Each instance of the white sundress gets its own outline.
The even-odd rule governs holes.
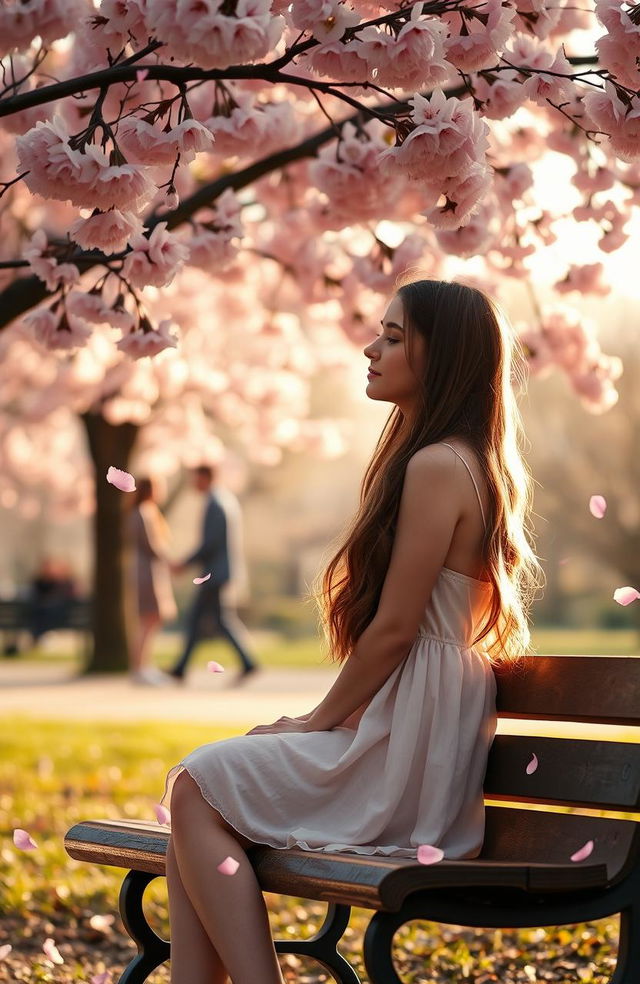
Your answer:
[[[420,630],[411,650],[361,712],[329,731],[238,736],[197,747],[169,772],[163,801],[167,803],[173,781],[184,768],[196,781],[205,799],[235,830],[256,843],[283,849],[297,846],[307,850],[414,858],[423,843],[443,849],[445,859],[474,858],[480,853],[484,835],[483,785],[488,755],[496,727],[496,681],[486,654],[469,646],[492,594],[491,584],[443,567],[436,581]]]

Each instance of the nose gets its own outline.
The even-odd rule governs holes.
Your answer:
[[[375,347],[375,341],[370,343],[363,350],[363,354],[368,358],[372,360],[379,358],[379,353]]]

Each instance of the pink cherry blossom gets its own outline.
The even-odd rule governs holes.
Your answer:
[[[604,269],[602,263],[593,263],[595,264],[572,265],[563,279],[556,282],[554,286],[558,292],[563,293],[574,291],[585,294],[607,295],[612,288],[602,280]]]
[[[183,2],[176,4],[174,0],[147,0],[145,20],[149,33],[164,41],[167,55],[206,68],[226,68],[230,65],[251,62],[265,57],[278,41],[284,28],[284,17],[272,15],[270,0],[237,0],[229,14],[221,13],[221,0],[201,0],[197,4]]]
[[[73,349],[83,346],[91,334],[91,329],[82,319],[70,313],[66,313],[63,308],[52,308],[40,307],[29,312],[22,320],[22,326],[45,348],[53,350],[66,350]]]
[[[0,58],[16,49],[22,50],[28,48],[34,36],[38,35],[44,44],[63,38],[72,31],[79,18],[86,14],[86,6],[79,0],[28,0],[27,3],[5,2],[0,8]]]
[[[594,517],[600,519],[604,517],[607,507],[606,499],[600,495],[591,495],[589,502],[589,510]]]
[[[107,154],[94,144],[89,144],[84,151],[73,150],[69,144],[69,136],[62,118],[56,117],[53,122],[40,123],[16,140],[19,173],[25,173],[25,182],[31,191],[44,197],[70,201],[80,207],[134,209],[151,199],[153,187],[147,175],[135,164],[110,165]]]
[[[367,49],[357,39],[351,39],[347,44],[337,41],[322,44],[312,49],[309,55],[309,63],[315,73],[327,78],[349,82],[364,82],[369,78],[370,68],[367,56]],[[361,37],[365,34],[363,30]]]
[[[132,251],[124,258],[123,273],[127,280],[135,286],[142,287],[149,285],[162,286],[170,283],[189,255],[187,247],[180,243],[176,236],[167,231],[167,222],[159,222],[147,238],[143,233],[133,237],[131,243]]]
[[[131,492],[136,490],[135,479],[131,474],[125,471],[118,469],[114,466],[110,466],[107,472],[106,478],[108,482],[121,491],[126,492]]]
[[[171,331],[173,324],[169,318],[161,321],[156,329],[130,331],[119,340],[116,347],[121,351],[127,353],[131,358],[136,359],[154,356],[168,348],[175,348],[177,344],[177,338]]]
[[[53,938],[47,938],[44,943],[42,949],[46,957],[53,963],[57,965],[60,965],[64,963],[64,958],[61,956]]]
[[[386,87],[412,90],[443,84],[452,70],[445,60],[445,39],[448,31],[439,18],[423,18],[419,16],[420,7],[417,3],[413,6],[410,20],[404,25],[396,36],[378,32],[375,41],[363,31],[360,35],[369,39],[363,42],[364,55],[375,72],[375,83]]]
[[[225,875],[234,875],[240,866],[238,861],[230,856],[229,856],[222,862],[216,866],[219,872]]]
[[[536,755],[532,752],[532,757],[526,768],[526,773],[529,775],[533,774],[538,768],[538,760]]]
[[[640,87],[640,72],[637,61],[638,47],[640,43],[640,27],[630,15],[634,7],[627,9],[617,0],[596,0],[596,16],[606,29],[608,33],[596,41],[596,48],[602,64],[619,82],[637,91]]]
[[[479,7],[480,18],[471,14],[464,16],[458,11],[442,14],[442,21],[449,26],[450,33],[445,43],[445,54],[448,61],[465,72],[477,71],[498,64],[497,52],[501,52],[513,31],[515,14],[514,8],[509,4],[505,4],[500,0],[485,0]],[[467,9],[473,11],[473,7]]]
[[[613,596],[614,601],[623,606],[627,606],[640,597],[640,592],[636,589],[630,586],[626,586],[615,589]]]
[[[13,842],[15,846],[21,850],[32,850],[37,848],[37,845],[26,830],[20,828],[16,828],[13,833]]]
[[[615,154],[624,161],[634,161],[640,158],[640,96],[625,94],[608,81],[604,84],[604,91],[590,91],[586,93],[583,100],[587,112],[597,126],[609,136],[610,145]]]
[[[65,301],[67,312],[76,316],[86,322],[98,324],[108,324],[125,332],[132,329],[135,323],[132,315],[123,308],[118,308],[108,305],[104,300],[101,293],[92,292],[84,293],[77,291],[72,291],[67,296]]]
[[[347,29],[356,25],[360,19],[359,14],[355,11],[346,7],[342,0],[297,0],[291,10],[291,17],[293,25],[300,30],[310,32],[321,44],[339,42]]]
[[[571,856],[570,860],[573,862],[578,862],[584,860],[592,854],[594,847],[594,840],[590,840],[585,843],[583,847],[578,850]]]
[[[81,218],[72,223],[69,232],[70,237],[80,246],[84,249],[100,249],[104,254],[109,255],[124,250],[132,237],[141,235],[143,226],[139,216],[131,212],[123,212],[117,209],[111,209],[105,212],[97,210],[89,217],[85,219]]]
[[[439,848],[434,847],[430,845],[419,845],[417,852],[417,859],[420,864],[428,865],[436,863],[442,860],[444,856],[444,852]]]
[[[23,258],[27,260],[31,269],[40,279],[44,281],[49,291],[54,292],[60,285],[69,286],[77,282],[79,278],[79,270],[74,264],[68,263],[59,264],[54,254],[55,248],[49,246],[46,234],[43,229],[38,229],[32,237],[28,247],[23,250]]]

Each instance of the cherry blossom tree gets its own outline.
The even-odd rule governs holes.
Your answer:
[[[126,470],[133,457],[166,471],[218,450],[215,428],[231,426],[256,460],[274,463],[284,447],[311,446],[331,454],[341,445],[334,427],[307,417],[308,385],[313,373],[368,338],[398,274],[413,266],[429,276],[445,275],[452,257],[469,262],[474,281],[496,293],[511,279],[529,282],[531,258],[549,247],[566,218],[600,236],[592,262],[557,270],[556,293],[602,294],[609,290],[603,256],[621,248],[640,197],[640,16],[634,4],[604,0],[579,7],[562,0],[552,6],[533,0],[434,0],[427,3],[314,0],[11,0],[0,9],[0,129],[3,235],[0,245],[0,440],[7,463],[4,482],[32,481],[46,481],[59,492],[61,507],[90,509],[96,495],[96,647],[91,668],[122,667],[126,651],[121,540],[123,497],[103,477],[110,464]],[[589,411],[600,412],[614,404],[621,364],[601,351],[597,337],[565,303],[544,307],[532,296],[534,316],[519,332],[533,373],[560,369]],[[573,202],[564,210],[549,206],[536,175],[550,153],[571,161]],[[96,478],[69,436],[79,418],[87,436]]]

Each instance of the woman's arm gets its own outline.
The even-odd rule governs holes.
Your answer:
[[[456,479],[454,458],[443,446],[433,445],[417,451],[407,466],[393,548],[376,615],[362,634],[327,695],[306,721],[306,730],[329,730],[342,722],[374,696],[408,654],[415,639],[434,585],[446,558],[462,508],[461,498]]]

